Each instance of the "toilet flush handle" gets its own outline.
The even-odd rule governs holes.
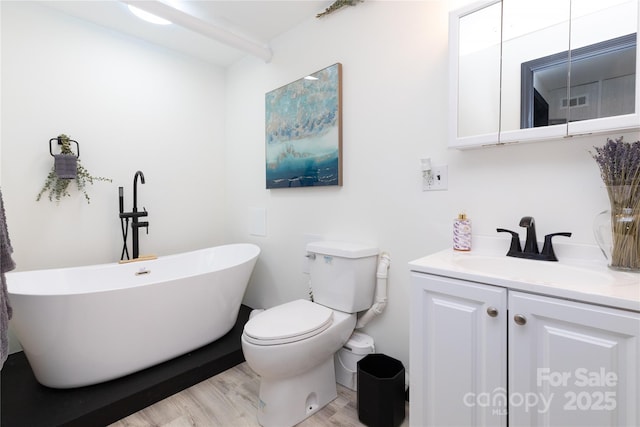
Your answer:
[[[306,255],[305,256],[311,260],[315,260],[316,258],[316,254],[314,253],[309,253]]]

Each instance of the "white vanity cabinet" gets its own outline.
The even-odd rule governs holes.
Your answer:
[[[640,426],[640,313],[519,291],[505,287],[412,271],[410,378],[411,391],[410,420],[412,426]]]

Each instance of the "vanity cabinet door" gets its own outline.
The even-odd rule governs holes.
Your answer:
[[[635,313],[558,299],[510,291],[509,298],[509,426],[640,426],[639,403],[640,395],[640,313]]]
[[[410,384],[411,390],[410,421],[413,426],[506,426],[507,396],[506,386],[507,364],[506,333],[507,315],[506,308],[507,290],[502,288],[412,272],[412,295],[410,341],[411,374]]]

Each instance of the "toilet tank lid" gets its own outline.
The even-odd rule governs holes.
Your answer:
[[[374,256],[378,254],[378,248],[365,244],[336,241],[318,241],[318,242],[307,243],[307,252],[325,255],[335,256],[347,258],[360,258]]]

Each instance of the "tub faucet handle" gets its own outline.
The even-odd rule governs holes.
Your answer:
[[[145,226],[146,235],[150,234],[149,233],[149,223],[150,222],[146,221],[143,224],[144,228]],[[148,213],[145,206],[144,208],[143,206],[143,210],[145,214],[149,214]]]

